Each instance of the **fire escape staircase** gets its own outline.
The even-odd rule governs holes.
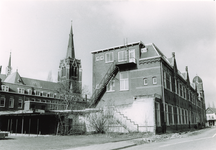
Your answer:
[[[109,68],[105,75],[102,79],[99,84],[99,88],[95,89],[94,93],[93,93],[91,98],[91,102],[89,106],[90,107],[95,107],[98,103],[105,92],[107,84],[108,84],[111,79],[115,77],[119,70],[120,69],[116,66],[116,62],[114,61]]]

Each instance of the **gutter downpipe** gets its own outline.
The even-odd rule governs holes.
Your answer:
[[[162,91],[162,95],[163,109],[164,118],[164,122],[162,122],[162,131],[164,131],[164,128],[166,133],[166,117],[165,108],[165,104],[164,89],[164,80],[163,71],[162,62],[162,58],[161,56],[161,61],[160,65],[161,71],[160,69],[161,73],[161,83],[162,87],[161,85]]]

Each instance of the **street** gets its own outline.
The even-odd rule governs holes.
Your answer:
[[[140,145],[127,148],[124,150],[135,150],[139,149],[154,150],[159,150],[157,149],[164,150],[203,150],[203,149],[210,150],[215,150],[216,148],[216,127],[208,129],[204,129],[204,131],[200,131],[203,133],[200,133],[200,134],[187,137],[178,139],[174,139],[168,140],[164,142],[153,143]]]

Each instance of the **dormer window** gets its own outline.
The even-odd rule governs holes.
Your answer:
[[[48,93],[49,97],[54,98],[54,94],[52,93]]]
[[[40,96],[41,96],[41,92],[36,90],[34,91],[35,95]]]
[[[28,89],[28,94],[31,95],[32,95],[32,90],[30,89]]]
[[[47,97],[47,93],[46,92],[42,92],[42,96]]]
[[[2,87],[2,91],[9,92],[9,86],[4,85],[0,86]]]
[[[16,88],[18,89],[18,93],[23,94],[24,94],[25,89],[23,88]]]

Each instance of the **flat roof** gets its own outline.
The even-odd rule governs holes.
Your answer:
[[[92,54],[106,51],[117,49],[122,48],[126,46],[131,46],[135,45],[140,44],[144,45],[142,41],[137,41],[139,42],[135,42],[129,43],[125,45],[121,45],[107,48],[97,50],[93,51],[91,51]]]

